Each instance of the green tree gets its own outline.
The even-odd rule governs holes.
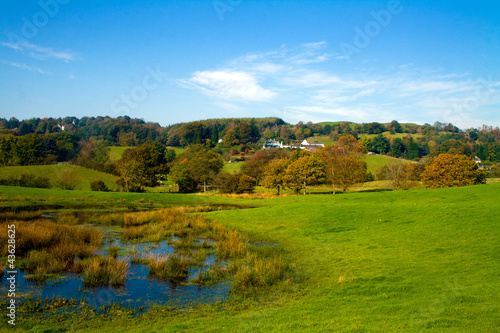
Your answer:
[[[378,134],[373,140],[371,150],[381,154],[383,153],[387,153],[388,152],[390,147],[390,143],[388,139],[384,136],[382,134]]]
[[[433,160],[430,164],[426,166],[424,171],[421,175],[422,181],[426,184],[428,188],[437,188],[452,187],[465,186],[477,184],[484,184],[486,181],[486,175],[483,170],[478,170],[478,166],[471,158],[464,155],[458,155],[445,153],[440,155]]]
[[[0,165],[4,166],[11,165],[13,162],[14,146],[15,146],[16,138],[12,135],[1,135],[0,138]]]
[[[168,167],[165,155],[165,147],[159,143],[152,140],[141,145],[134,149],[126,149],[121,158],[116,164],[117,171],[120,173],[120,178],[119,182],[127,189],[127,192],[131,190],[141,190],[145,186],[153,187],[158,185],[160,176],[168,173]]]
[[[244,174],[240,173],[231,174],[225,171],[221,171],[214,180],[214,183],[217,187],[220,193],[238,193],[236,194],[245,193],[250,193],[254,191],[255,185],[255,179]]]
[[[194,192],[197,187],[197,183],[193,177],[187,165],[188,161],[186,159],[177,163],[171,168],[169,176],[171,180],[177,184],[179,188],[179,192],[184,193]]]
[[[183,154],[179,155],[179,160],[184,162],[192,180],[197,183],[204,185],[204,191],[206,191],[207,184],[214,179],[224,166],[224,161],[221,156],[212,150],[207,145],[195,144],[189,146]]]
[[[402,157],[406,149],[401,138],[396,138],[392,140],[392,142],[390,150],[392,154],[392,156],[397,158]]]
[[[35,134],[30,134],[17,138],[14,148],[14,156],[15,164],[20,165],[31,165],[36,164],[41,161],[41,144],[39,136]]]

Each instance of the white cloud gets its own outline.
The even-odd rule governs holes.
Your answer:
[[[250,53],[228,61],[221,69],[195,72],[189,79],[179,81],[208,95],[216,98],[216,102],[230,102],[233,106],[240,102],[258,101],[267,103],[268,110],[279,110],[287,120],[338,120],[369,121],[385,121],[407,119],[434,121],[451,121],[456,118],[457,113],[449,112],[455,105],[466,102],[470,98],[478,100],[473,110],[468,110],[467,117],[479,117],[478,112],[486,112],[484,106],[499,106],[499,90],[500,82],[484,78],[476,78],[467,73],[448,72],[440,68],[418,68],[413,64],[409,63],[383,68],[366,68],[347,73],[333,62],[333,67],[320,63],[333,59],[327,51],[327,42],[322,42],[306,43],[293,48],[283,45],[278,49],[267,52]]]
[[[43,47],[28,43],[29,42],[23,42],[16,44],[2,42],[1,45],[23,53],[24,54],[39,60],[54,59],[61,60],[67,63],[78,59],[78,56],[74,53],[70,51],[55,51],[51,48]]]
[[[29,66],[25,64],[21,63],[12,62],[1,59],[0,58],[0,62],[6,65],[34,72],[41,74],[45,74],[50,75],[51,73],[34,66]]]
[[[216,71],[203,71],[195,72],[189,82],[196,88],[208,95],[227,100],[256,101],[267,101],[274,97],[276,93],[268,89],[264,89],[258,84],[256,78],[250,73],[241,71],[221,70]]]

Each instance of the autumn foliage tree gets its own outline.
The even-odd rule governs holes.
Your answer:
[[[390,181],[391,185],[394,190],[407,190],[411,188],[416,182],[416,165],[408,163],[393,163],[388,165],[385,171],[386,173],[386,179]]]
[[[285,157],[281,159],[275,160],[271,162],[266,166],[264,174],[264,178],[262,184],[265,188],[277,189],[277,194],[279,195],[281,190],[286,186],[286,172],[289,162]]]
[[[363,182],[365,181],[367,167],[366,162],[362,154],[366,152],[366,150],[363,144],[351,135],[345,135],[347,136],[340,137],[335,147],[327,146],[322,149],[318,153],[324,163],[328,182],[332,184],[335,193],[336,187],[340,187],[343,192],[355,184]]]
[[[458,155],[445,153],[438,156],[427,166],[421,176],[422,181],[426,184],[428,188],[439,188],[465,186],[485,183],[486,179],[486,175],[482,170],[478,170],[477,164],[469,157],[465,155]]]
[[[298,190],[302,189],[305,196],[306,194],[307,186],[317,184],[325,177],[324,166],[323,162],[319,157],[312,155],[305,155],[290,163],[287,168],[285,178],[285,184],[289,187],[294,188]]]

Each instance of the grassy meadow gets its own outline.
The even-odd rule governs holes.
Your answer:
[[[90,190],[90,183],[96,179],[101,179],[109,188],[113,190],[117,188],[115,181],[117,177],[113,175],[77,166],[69,165],[38,165],[34,166],[9,166],[0,168],[0,179],[10,178],[24,174],[31,174],[35,176],[44,176],[49,178],[51,182],[51,187],[56,187],[56,183],[57,177],[67,170],[74,170],[78,176],[79,180],[79,183],[76,187],[77,190]]]
[[[187,332],[262,332],[278,331],[295,332],[417,332],[429,330],[435,332],[496,332],[500,326],[500,225],[500,183],[447,189],[368,193],[351,193],[340,195],[291,196],[256,200],[201,195],[106,193],[44,189],[30,189],[30,203],[43,197],[50,200],[62,199],[66,193],[75,200],[65,199],[68,204],[75,203],[78,196],[86,198],[82,205],[100,202],[112,206],[113,202],[139,207],[196,204],[215,204],[254,205],[252,209],[225,210],[202,213],[206,219],[240,231],[253,239],[271,244],[278,243],[291,263],[294,273],[294,278],[276,286],[263,288],[247,295],[235,295],[226,302],[192,308],[188,311],[176,311],[160,306],[135,317],[119,312],[109,316],[73,314],[31,318],[16,325],[18,331],[54,331],[59,329],[80,332],[90,331],[119,332],[125,331],[144,332],[158,331]],[[0,190],[0,204],[8,205],[23,197],[22,189],[2,186]]]
[[[122,156],[124,151],[127,149],[131,148],[135,148],[134,147],[130,147],[114,146],[110,146],[109,149],[109,157],[112,162],[118,161]]]

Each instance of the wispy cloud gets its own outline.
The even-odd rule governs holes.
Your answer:
[[[19,51],[26,55],[39,60],[54,59],[61,60],[67,63],[80,59],[74,52],[70,51],[56,51],[51,48],[35,45],[27,42],[23,42],[15,44],[3,42],[2,41],[1,45],[17,51]]]
[[[290,120],[326,120],[385,121],[406,119],[416,121],[452,121],[455,117],[450,116],[451,110],[468,98],[477,98],[478,91],[482,92],[478,106],[491,105],[499,105],[500,85],[498,81],[489,80],[486,85],[483,78],[475,78],[467,73],[448,72],[440,68],[418,68],[412,64],[395,65],[388,68],[368,68],[349,73],[339,69],[328,52],[328,46],[325,41],[307,43],[291,48],[284,45],[275,50],[247,54],[228,61],[219,69],[194,72],[190,78],[180,81],[184,84],[214,98],[217,105],[224,105],[227,101],[232,106],[239,102],[266,102],[269,110],[273,110]],[[326,63],[330,60],[334,62],[333,67]],[[465,126],[470,124],[455,124]]]
[[[2,59],[0,59],[0,62],[6,65],[34,72],[41,74],[43,74],[50,75],[51,73],[34,66],[29,66],[25,64],[7,61]]]

